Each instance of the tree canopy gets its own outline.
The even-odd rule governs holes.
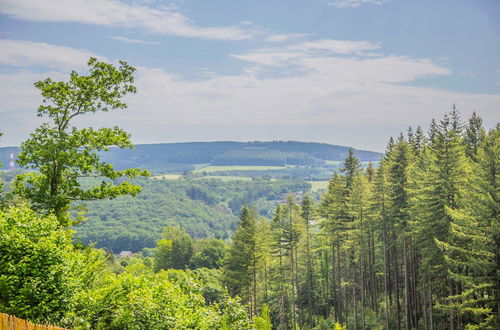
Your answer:
[[[40,212],[55,214],[62,226],[71,224],[68,211],[72,201],[104,199],[126,194],[135,195],[140,191],[140,187],[124,182],[115,185],[112,180],[123,176],[132,177],[140,175],[148,175],[148,172],[137,169],[128,169],[116,172],[111,164],[101,161],[99,152],[108,150],[112,146],[123,148],[133,148],[129,134],[117,127],[109,128],[85,128],[79,129],[72,125],[72,120],[76,117],[92,113],[124,109],[128,106],[120,99],[127,94],[136,92],[133,73],[136,69],[121,60],[119,67],[91,58],[88,62],[89,74],[84,76],[72,70],[69,81],[54,81],[49,78],[35,83],[43,98],[43,103],[38,107],[37,115],[48,120],[34,131],[28,140],[22,143],[17,162],[20,166],[38,171],[19,175],[15,183],[16,192],[29,200],[34,208]],[[87,177],[102,177],[100,184],[86,189],[82,186],[81,179]]]

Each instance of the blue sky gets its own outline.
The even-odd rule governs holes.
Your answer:
[[[296,140],[325,142],[383,151],[389,136],[398,134],[409,126],[427,126],[432,118],[439,118],[455,103],[466,119],[474,110],[483,118],[487,127],[492,127],[500,117],[500,0],[409,1],[399,0],[329,0],[235,1],[201,0],[193,1],[43,0],[0,0],[0,130],[3,134],[1,145],[18,145],[42,120],[34,115],[41,98],[32,83],[47,77],[64,80],[72,69],[85,73],[87,57],[93,56],[114,63],[121,59],[138,68],[136,79],[138,94],[126,98],[129,107],[126,111],[89,116],[78,120],[78,125],[106,126],[117,125],[131,132],[134,143],[229,140]]]

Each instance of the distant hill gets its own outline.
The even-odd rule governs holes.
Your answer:
[[[113,163],[117,169],[121,169],[129,167],[140,167],[158,171],[174,172],[178,170],[189,170],[193,166],[197,164],[228,165],[275,165],[279,166],[294,165],[300,165],[321,166],[326,160],[333,161],[343,161],[350,147],[322,143],[287,141],[257,142],[222,142],[197,142],[150,144],[137,144],[133,150],[115,148],[103,154],[103,160]],[[383,154],[375,152],[355,149],[355,153],[361,161],[378,161]],[[18,153],[18,148],[0,148],[0,160],[6,169],[10,152]]]

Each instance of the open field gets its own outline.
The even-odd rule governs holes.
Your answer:
[[[195,179],[218,179],[224,181],[249,181],[253,180],[249,177],[235,176],[222,176],[211,175],[207,176],[203,176]]]
[[[314,193],[315,192],[321,189],[327,189],[328,185],[328,181],[306,181],[311,184],[311,189]]]
[[[179,179],[183,176],[180,174],[167,174],[163,175],[151,176],[152,179],[158,179],[175,180]]]
[[[209,172],[228,171],[242,171],[269,170],[279,170],[286,169],[286,167],[284,166],[252,166],[240,165],[236,165],[234,166],[209,166],[197,169],[193,172],[197,173],[204,172],[211,173]]]

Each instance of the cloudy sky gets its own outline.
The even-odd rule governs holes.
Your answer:
[[[439,118],[455,103],[465,118],[475,111],[484,119],[486,126],[491,127],[500,119],[500,1],[496,0],[237,0],[130,0],[0,0],[0,130],[3,134],[1,145],[19,145],[42,120],[34,115],[41,99],[32,83],[47,77],[64,81],[72,69],[84,73],[87,59],[92,55],[113,64],[122,59],[137,68],[136,81],[138,93],[125,99],[130,108],[122,112],[114,112],[80,118],[78,125],[106,126],[117,125],[130,132],[135,143],[230,140],[295,140],[327,142],[383,152],[389,136],[398,134],[410,125],[427,127],[431,118]]]

